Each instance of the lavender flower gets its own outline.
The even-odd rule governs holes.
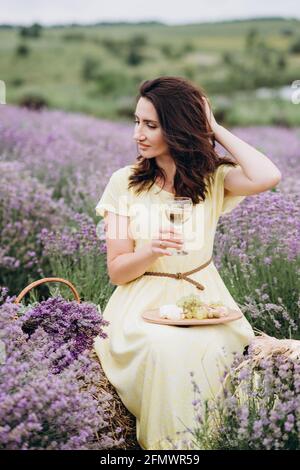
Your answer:
[[[65,352],[56,365],[57,371],[60,371],[62,367],[66,367],[84,351],[92,348],[94,336],[98,335],[103,338],[107,337],[106,333],[102,331],[102,326],[108,325],[108,322],[101,317],[95,305],[87,302],[81,303],[74,301],[67,301],[60,297],[54,297],[46,300],[27,310],[22,317],[22,330],[30,336],[40,327],[46,332],[56,348],[64,345],[67,346],[68,357]]]
[[[121,443],[123,438],[115,442],[108,431],[104,411],[101,407],[101,401],[95,398],[95,388],[90,384],[95,384],[101,380],[101,373],[98,363],[90,360],[87,350],[74,360],[58,374],[52,374],[52,365],[57,359],[66,353],[66,345],[58,346],[53,342],[51,336],[40,326],[29,336],[22,331],[22,316],[14,321],[14,316],[18,314],[19,306],[7,300],[0,308],[0,339],[5,343],[6,351],[6,362],[1,365],[0,384],[0,449],[38,449],[55,450],[88,449],[97,431],[99,436],[98,448],[108,448]]]

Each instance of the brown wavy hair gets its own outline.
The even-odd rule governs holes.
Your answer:
[[[163,76],[150,80],[146,80],[140,85],[139,92],[136,98],[136,105],[141,96],[151,101],[155,108],[158,116],[164,138],[176,166],[176,171],[174,179],[175,196],[190,197],[195,204],[205,200],[207,191],[207,181],[212,178],[217,167],[225,163],[237,166],[236,162],[227,157],[220,157],[215,150],[216,143],[214,134],[207,118],[203,98],[208,99],[203,89],[185,78],[173,76]],[[157,165],[155,158],[148,159],[139,154],[136,162],[133,166],[133,171],[129,178],[128,189],[135,186],[137,195],[142,191],[150,189],[158,176],[165,182],[166,178],[164,170]]]

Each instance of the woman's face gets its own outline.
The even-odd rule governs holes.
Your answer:
[[[146,158],[152,158],[162,156],[168,154],[168,148],[164,140],[161,127],[159,121],[155,108],[151,102],[142,96],[137,103],[135,114],[135,125],[133,139],[137,142],[139,153]],[[142,144],[146,145],[144,148]]]

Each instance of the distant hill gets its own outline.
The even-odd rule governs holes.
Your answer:
[[[156,25],[173,27],[176,26],[194,26],[198,25],[219,24],[225,24],[246,23],[251,22],[274,21],[284,21],[282,22],[296,21],[300,22],[300,19],[295,17],[288,17],[275,16],[273,17],[253,17],[237,19],[231,19],[212,21],[208,21],[192,23],[178,23],[174,25],[159,21],[106,21],[91,23],[67,23],[63,24],[41,25],[45,28],[70,28],[74,27],[79,28],[95,27],[100,26],[141,26],[139,25],[148,26],[152,26]],[[22,24],[0,24],[0,28],[8,29],[11,28],[17,28],[24,25]]]
[[[0,78],[6,85],[6,103],[17,104],[36,109],[46,107],[80,112],[114,120],[125,120],[131,123],[135,97],[143,80],[163,75],[181,76],[191,80],[203,88],[208,95],[219,96],[219,118],[228,123],[263,124],[277,122],[289,124],[299,122],[299,108],[290,103],[274,105],[272,97],[269,101],[269,105],[256,98],[255,91],[261,88],[287,87],[299,78],[300,56],[300,20],[295,18],[272,17],[263,17],[171,25],[158,21],[129,22],[123,21],[116,22],[98,21],[92,24],[72,24],[44,26],[35,22],[29,26],[0,24],[0,39],[1,59]]]

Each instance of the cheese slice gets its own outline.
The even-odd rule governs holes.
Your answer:
[[[183,308],[179,307],[175,304],[168,304],[161,306],[159,309],[160,318],[164,318],[173,319],[175,320],[184,318],[183,312]]]

